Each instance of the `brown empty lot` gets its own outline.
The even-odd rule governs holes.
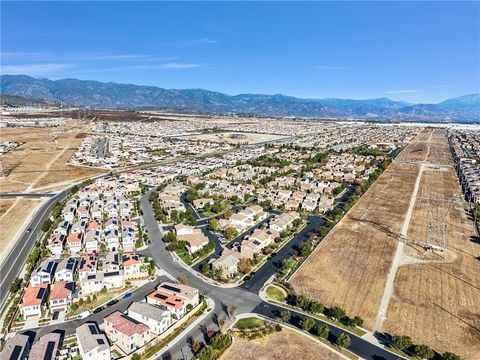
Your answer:
[[[449,261],[439,261],[430,255],[436,262],[412,264],[400,267],[394,285],[394,292],[384,326],[384,330],[390,333],[409,334],[418,342],[426,343],[441,352],[452,351],[463,355],[464,359],[480,359],[480,261],[474,258],[480,256],[480,244],[471,241],[474,234],[472,224],[462,203],[458,201],[449,211],[445,220],[446,224],[445,237]],[[423,174],[418,197],[435,196],[448,198],[459,193],[455,172],[452,168],[447,170],[426,170]],[[426,203],[417,200],[408,237],[419,239],[425,239],[430,214]],[[448,202],[439,202],[433,216],[443,217],[447,212]]]
[[[400,232],[404,216],[409,204],[410,196],[418,171],[415,166],[393,163],[380,177],[351,210],[337,225],[322,242],[299,270],[291,277],[291,282],[297,292],[319,300],[329,306],[336,305],[345,308],[348,314],[361,315],[364,319],[367,327],[373,327],[389,269],[398,241],[389,235],[387,231]]]
[[[415,342],[428,344],[439,351],[454,351],[469,359],[480,359],[480,261],[474,258],[480,255],[480,245],[471,241],[474,231],[472,221],[468,219],[453,168],[425,168],[420,181],[420,186],[408,232],[408,237],[419,240],[425,240],[427,224],[431,217],[425,198],[429,197],[446,198],[456,195],[458,199],[446,218],[447,226],[445,233],[447,248],[446,260],[437,255],[425,254],[421,248],[406,247],[403,262],[397,273],[384,327],[386,332],[410,335]],[[444,131],[427,129],[416,137],[404,150],[396,160],[333,230],[291,279],[294,288],[299,292],[323,302],[328,306],[336,305],[344,307],[350,315],[359,315],[363,317],[367,328],[373,329],[384,287],[397,244],[394,238],[401,230],[419,168],[415,165],[409,165],[401,161],[422,160],[443,164],[452,164]],[[435,219],[446,213],[448,202],[440,201],[433,202]]]
[[[319,359],[332,360],[339,360],[344,358],[337,354],[306,335],[302,335],[297,332],[284,327],[280,333],[275,333],[263,339],[255,340],[247,340],[240,338],[235,338],[235,341],[220,358],[223,360],[269,360],[273,359],[284,360],[296,360],[301,358],[303,360],[315,360]]]
[[[34,213],[41,201],[36,199],[31,200],[27,199],[20,199],[12,202],[5,211],[0,216],[0,259],[4,256],[13,239],[14,239],[17,232],[21,231],[25,221]],[[10,200],[1,200],[2,208],[5,202],[10,202]]]
[[[13,169],[5,179],[0,179],[0,192],[22,192],[29,189],[34,190],[41,187],[59,184],[66,186],[65,182],[87,178],[97,173],[99,170],[68,166],[66,163],[82,140],[77,129],[66,132],[61,132],[57,129],[49,130],[45,128],[5,128],[0,130],[2,141],[17,141],[25,143],[13,151],[2,156],[3,170]]]

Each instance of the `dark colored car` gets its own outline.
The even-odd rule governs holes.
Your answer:
[[[244,278],[244,282],[245,282],[251,279],[251,276],[245,276]]]
[[[30,228],[29,228],[25,231],[28,233],[29,233],[33,230]]]
[[[103,309],[104,311],[104,307],[98,307],[100,308],[96,308],[93,312],[94,313],[98,313],[102,311]]]
[[[133,293],[129,292],[125,294],[125,296],[124,294],[122,298],[126,300],[127,299],[128,299],[133,295],[131,294]]]
[[[107,303],[107,307],[109,307],[114,305],[119,302],[118,301],[117,299],[116,299],[114,299],[112,300]]]

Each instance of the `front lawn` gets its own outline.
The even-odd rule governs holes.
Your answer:
[[[249,318],[241,319],[236,322],[235,327],[240,330],[251,329],[262,327],[265,325],[265,321],[261,319],[255,317],[251,317]]]
[[[271,285],[267,287],[266,292],[267,296],[271,299],[280,302],[284,302],[285,300],[285,295],[283,291],[279,288],[273,285]]]

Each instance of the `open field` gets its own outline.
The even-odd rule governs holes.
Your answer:
[[[252,133],[230,132],[221,132],[217,133],[210,133],[195,135],[191,135],[181,136],[177,138],[192,140],[207,141],[219,143],[227,143],[231,144],[238,143],[244,143],[253,144],[263,142],[276,140],[281,139],[287,137],[283,135],[268,134]]]
[[[27,219],[36,211],[37,207],[41,204],[41,200],[20,199],[12,202],[9,207],[0,216],[0,259],[2,258],[17,233],[19,231],[23,230],[22,228]],[[0,203],[3,209],[5,203],[12,200],[1,200]]]
[[[272,359],[285,360],[291,359],[314,360],[320,359],[339,360],[344,358],[324,346],[306,335],[302,335],[296,331],[287,328],[283,328],[282,332],[272,334],[263,339],[251,340],[236,338],[234,342],[220,358],[222,360],[268,360]]]
[[[71,155],[82,141],[82,137],[77,129],[69,132],[60,132],[56,129],[49,130],[45,128],[3,128],[1,132],[2,141],[16,140],[24,143],[15,150],[2,156],[2,162],[3,170],[6,174],[4,179],[0,179],[0,192],[11,192],[34,191],[38,188],[87,178],[99,172],[98,170],[78,167],[73,167],[66,164]]]
[[[15,203],[15,200],[7,199],[0,199],[0,217],[3,216],[8,209]]]
[[[445,236],[447,252],[445,260],[434,255],[425,256],[421,250],[414,253],[414,249],[408,248],[408,254],[413,257],[425,259],[425,261],[399,267],[394,286],[394,292],[384,325],[384,330],[390,333],[409,334],[416,341],[428,344],[440,352],[451,351],[462,355],[464,359],[480,359],[480,261],[476,259],[480,254],[480,244],[473,242],[473,224],[461,201],[455,203],[447,214],[448,203],[439,201],[435,206],[433,217],[444,218],[447,225]],[[454,168],[443,170],[425,170],[420,184],[419,198],[438,196],[448,199],[453,195],[460,195]],[[423,240],[426,236],[428,222],[431,217],[427,203],[419,200],[416,202],[408,237]],[[433,160],[444,160],[441,150]]]
[[[350,316],[359,315],[365,320],[366,327],[372,328],[377,314],[386,280],[398,241],[389,232],[400,233],[404,216],[409,204],[409,196],[419,170],[415,166],[393,163],[388,168],[341,221],[332,230],[297,272],[291,277],[291,282],[297,292],[318,300],[329,306],[342,306]]]
[[[365,326],[370,329],[411,336],[416,343],[426,343],[441,352],[452,351],[460,354],[466,359],[480,359],[480,262],[475,257],[480,256],[480,245],[472,241],[475,234],[472,221],[465,209],[466,205],[462,199],[453,167],[441,166],[452,163],[444,131],[427,129],[414,139],[387,170],[332,231],[291,279],[293,285],[297,292],[307,295],[329,306],[336,305],[344,307],[349,315],[359,315],[365,319]],[[437,254],[424,252],[422,246],[404,245],[397,247],[400,233],[421,242],[426,240],[428,222],[440,221],[446,215],[447,227],[445,231],[446,247],[445,258]],[[386,318],[379,321],[379,303],[386,304]],[[440,164],[436,165],[406,164],[414,160]],[[456,199],[447,215],[448,201],[453,195]],[[388,287],[387,278],[394,280],[390,291]],[[406,216],[408,207],[412,211],[410,216]],[[416,188],[418,192],[416,197],[412,197]]]

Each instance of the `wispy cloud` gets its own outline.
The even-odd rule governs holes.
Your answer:
[[[349,66],[343,66],[325,65],[318,65],[314,66],[315,69],[326,70],[341,70],[348,69],[351,67]]]
[[[411,93],[418,93],[423,91],[424,90],[411,89],[407,89],[405,90],[394,90],[386,91],[383,93],[390,94],[394,94]]]
[[[26,64],[4,65],[0,66],[0,73],[5,74],[13,74],[36,75],[48,75],[53,74],[66,69],[72,68],[74,66],[71,64],[56,64],[53,63],[49,64]]]
[[[211,44],[215,44],[219,42],[218,41],[210,38],[203,38],[199,40],[201,41],[199,42]]]
[[[132,66],[132,68],[141,69],[187,69],[198,68],[206,66],[208,64],[192,63],[185,63],[171,62],[169,63],[153,65],[138,65]]]

